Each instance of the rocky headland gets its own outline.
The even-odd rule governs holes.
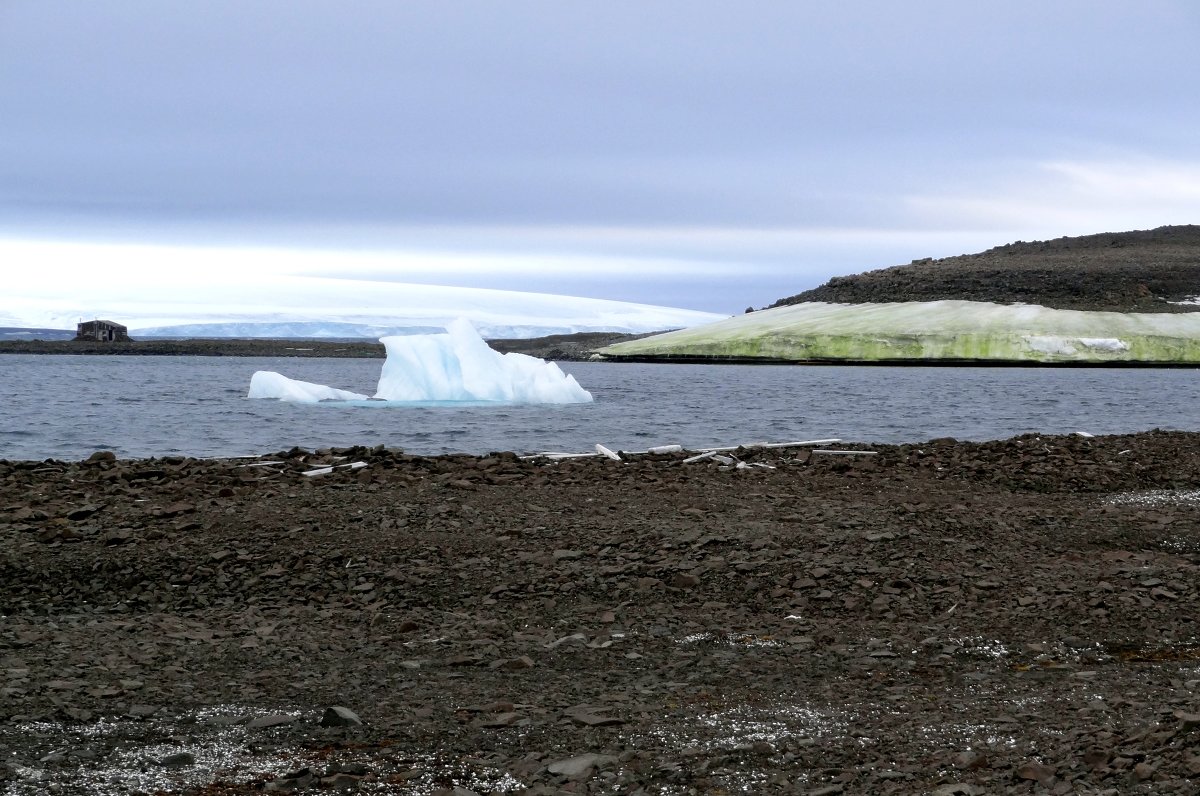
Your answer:
[[[707,325],[609,346],[598,352],[607,359],[640,361],[787,362],[886,364],[1148,365],[1200,366],[1200,226],[1178,226],[1138,232],[1112,233],[1031,243],[1019,242],[971,255],[915,261],[911,264],[833,279],[820,287],[780,300],[766,309]]]

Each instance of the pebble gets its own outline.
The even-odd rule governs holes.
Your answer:
[[[1029,761],[1017,767],[1015,774],[1018,778],[1037,782],[1045,787],[1049,787],[1054,781],[1056,777],[1056,773],[1054,768],[1039,761]]]
[[[194,753],[186,752],[179,752],[168,755],[159,760],[159,765],[165,768],[180,768],[192,766],[197,762]]]
[[[589,774],[593,769],[611,765],[617,763],[617,758],[610,755],[591,753],[555,761],[546,766],[550,773],[570,779],[575,779]]]
[[[267,714],[267,715],[256,717],[246,722],[245,726],[247,730],[259,730],[286,725],[294,723],[298,720],[297,716],[289,714]]]

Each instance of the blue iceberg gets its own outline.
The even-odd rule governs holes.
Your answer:
[[[467,320],[459,319],[447,325],[445,333],[381,337],[387,355],[373,399],[389,403],[419,403],[442,402],[562,404],[592,402],[593,396],[554,363],[518,353],[502,354],[491,349]],[[248,397],[312,403],[321,401],[360,402],[368,400],[365,395],[290,379],[274,372],[260,371],[253,375]]]

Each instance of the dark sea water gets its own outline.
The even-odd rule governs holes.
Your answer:
[[[293,378],[372,394],[383,360],[328,359],[0,355],[0,460],[79,459],[104,448],[124,457],[249,455],[303,447],[382,445],[421,454],[592,450],[597,441],[615,449],[636,450],[675,442],[689,447],[836,437],[849,441],[914,442],[945,436],[974,440],[1003,438],[1026,432],[1120,433],[1158,428],[1200,430],[1200,370],[666,365],[583,363],[562,364],[597,400],[592,404],[541,406],[354,407],[323,404],[307,405],[245,398],[250,378],[255,370],[274,370]]]

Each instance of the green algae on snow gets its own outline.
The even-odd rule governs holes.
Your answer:
[[[600,355],[615,359],[711,359],[797,361],[929,361],[946,360],[991,362],[1200,364],[1200,313],[1163,314],[1059,310],[1033,305],[1010,305],[950,300],[883,304],[855,304],[804,303],[755,312],[709,324],[600,348]]]

